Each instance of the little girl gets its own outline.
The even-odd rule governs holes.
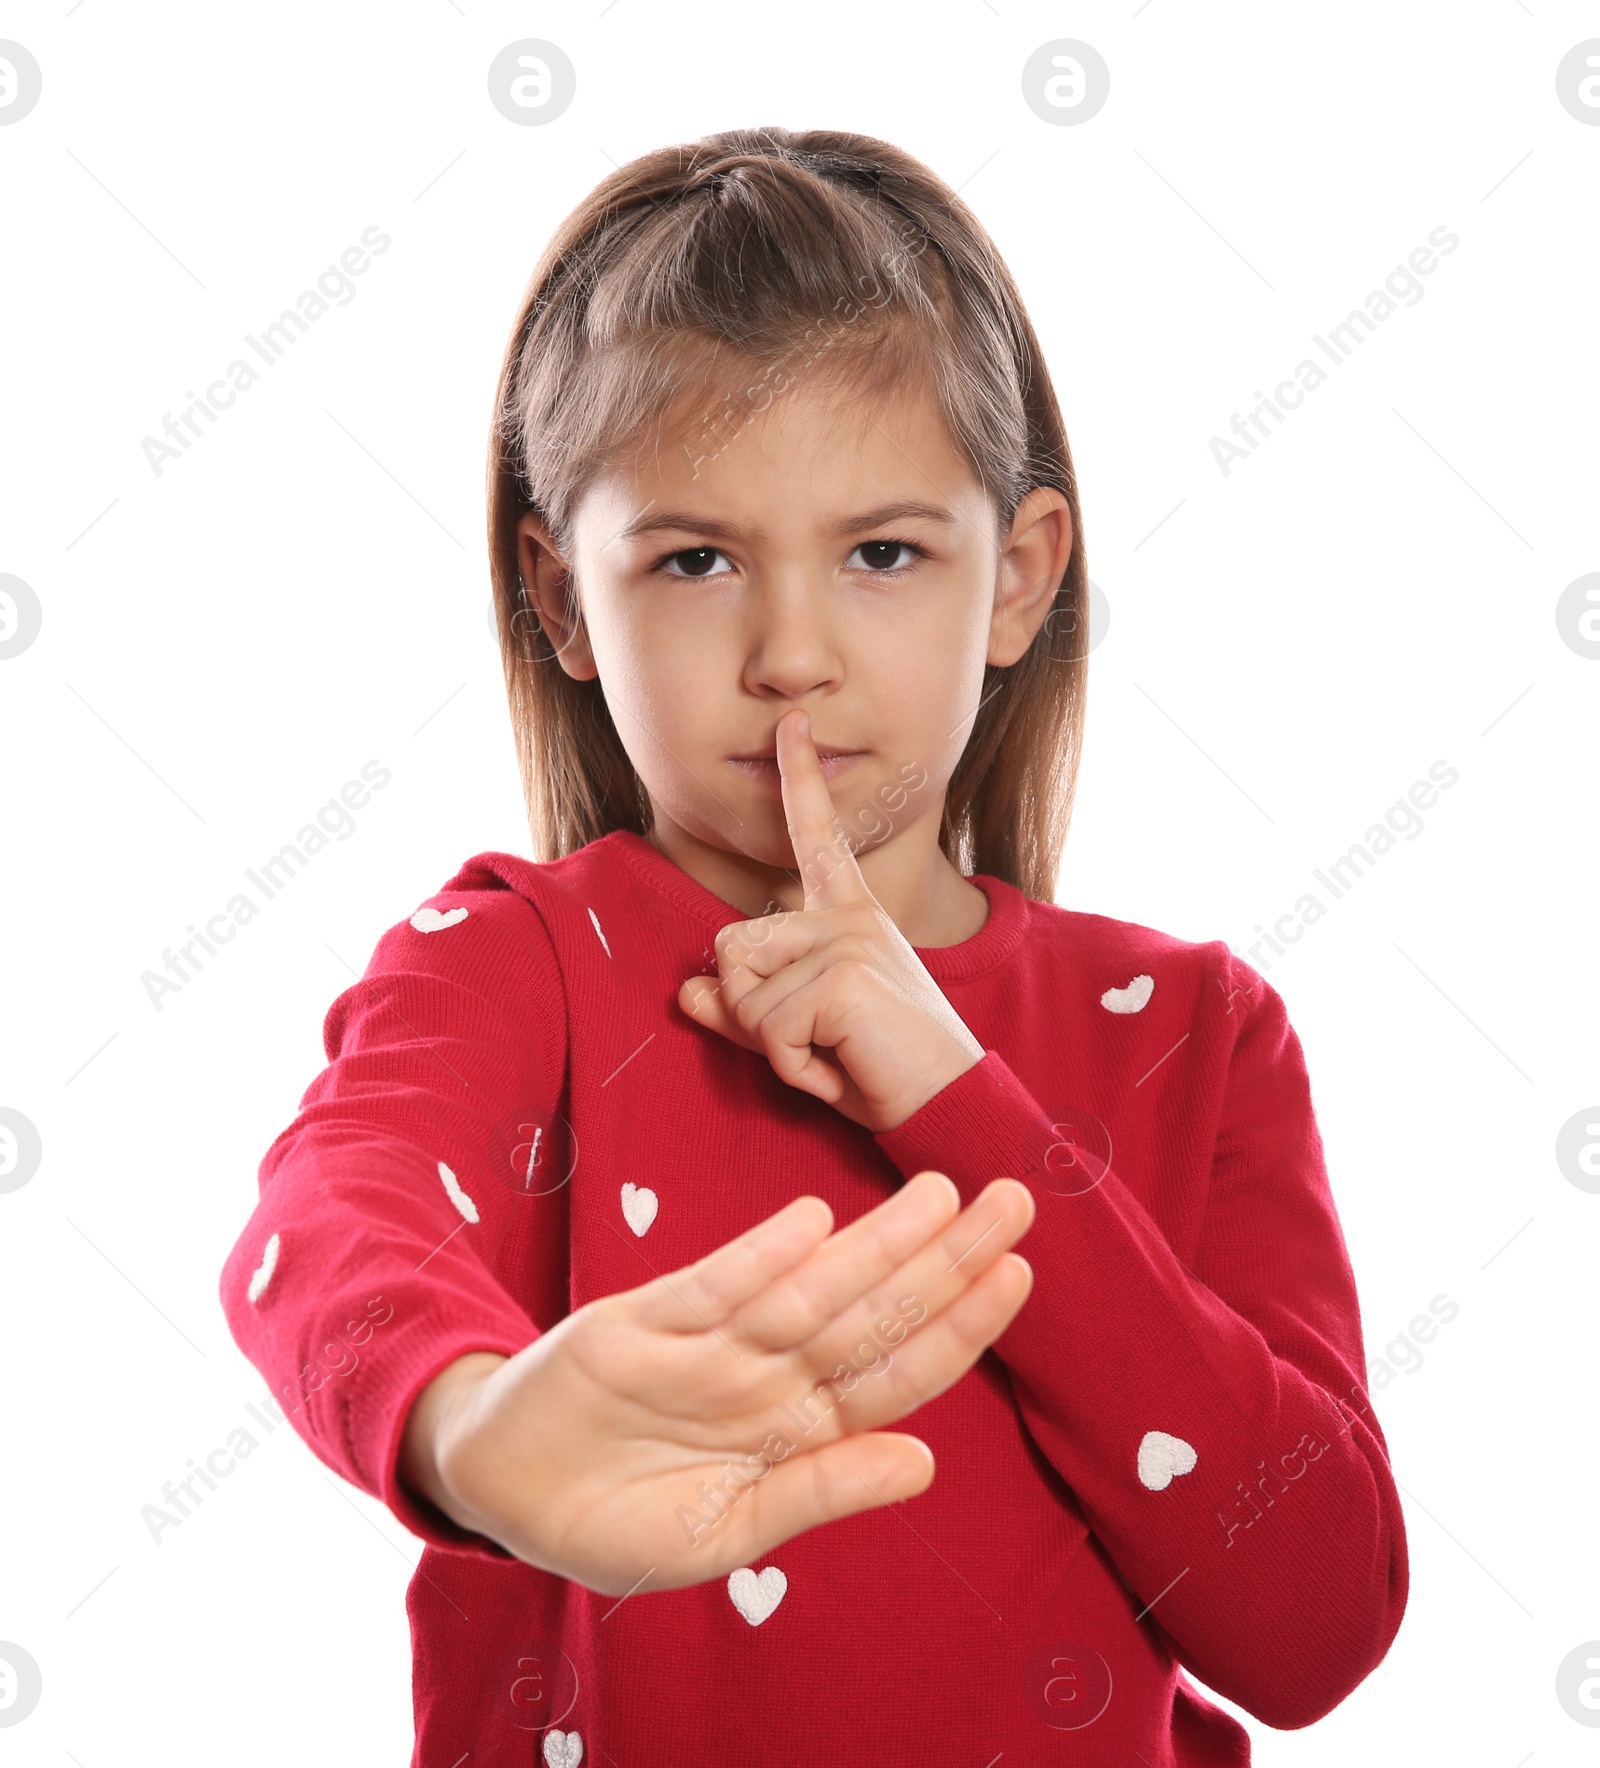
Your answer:
[[[323,1028],[328,1063],[262,1161],[259,1201],[220,1278],[229,1327],[311,1449],[427,1543],[409,1591],[418,1764],[764,1768],[769,1765],[1245,1764],[1249,1737],[1183,1670],[1272,1727],[1306,1727],[1339,1704],[1386,1655],[1407,1600],[1407,1546],[1384,1439],[1362,1389],[1362,1326],[1299,1043],[1277,992],[1228,948],[1053,904],[1085,711],[1087,572],[1073,467],[1048,371],[1012,280],[974,214],[922,163],[873,138],[771,127],[648,153],[604,180],[559,230],[536,269],[504,357],[491,454],[491,547],[500,636],[537,860],[483,852],[382,937],[362,979],[335,999]]]

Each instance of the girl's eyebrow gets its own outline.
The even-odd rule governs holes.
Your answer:
[[[620,530],[615,537],[620,539],[661,530],[676,530],[702,534],[719,539],[764,538],[760,528],[744,531],[736,524],[687,512],[667,510],[640,516]],[[838,519],[826,531],[837,537],[907,519],[922,519],[955,526],[958,519],[952,512],[940,506],[916,500],[899,500],[868,511]]]

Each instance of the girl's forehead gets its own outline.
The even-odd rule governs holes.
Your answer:
[[[704,490],[745,477],[805,466],[807,476],[794,482],[798,493],[809,483],[866,472],[895,479],[917,478],[925,488],[929,476],[964,475],[968,470],[929,387],[917,381],[885,388],[798,384],[762,405],[761,410],[730,411],[726,404],[705,400],[685,402],[604,464],[594,485],[693,484]]]

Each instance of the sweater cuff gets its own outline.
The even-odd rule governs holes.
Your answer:
[[[432,1502],[402,1482],[399,1471],[400,1454],[406,1423],[423,1389],[456,1360],[472,1352],[490,1351],[510,1358],[529,1342],[516,1343],[492,1333],[469,1333],[448,1344],[440,1344],[401,1381],[391,1394],[388,1430],[379,1475],[379,1497],[410,1532],[435,1549],[499,1561],[513,1561],[517,1557],[489,1537],[459,1526]]]
[[[925,1170],[941,1171],[954,1181],[965,1207],[996,1177],[1007,1176],[1026,1183],[1030,1177],[1050,1177],[1054,1189],[1071,1189],[1073,1162],[1093,1159],[1075,1144],[1072,1125],[1054,1125],[998,1052],[987,1048],[983,1057],[892,1130],[875,1133],[876,1144],[908,1179]]]

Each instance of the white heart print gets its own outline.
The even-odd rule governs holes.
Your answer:
[[[1125,987],[1107,989],[1100,998],[1100,1004],[1108,1011],[1118,1014],[1131,1014],[1140,1012],[1148,1003],[1154,990],[1154,980],[1149,974],[1140,974],[1132,979]]]
[[[642,1237],[649,1229],[658,1214],[659,1200],[657,1194],[649,1188],[637,1187],[629,1181],[621,1185],[621,1209],[627,1223],[636,1236]]]
[[[578,1768],[583,1756],[583,1745],[581,1737],[577,1732],[563,1732],[557,1728],[546,1733],[543,1743],[543,1756],[548,1768]]]
[[[468,1222],[477,1223],[480,1218],[473,1200],[462,1188],[453,1171],[441,1160],[438,1164],[438,1172],[448,1194],[459,1211]]]
[[[1142,1484],[1150,1490],[1157,1491],[1168,1487],[1174,1476],[1188,1474],[1197,1465],[1197,1454],[1193,1446],[1180,1437],[1153,1430],[1146,1433],[1140,1443],[1137,1456],[1138,1475]]]
[[[737,1569],[730,1574],[727,1583],[728,1593],[736,1609],[751,1626],[759,1626],[776,1610],[786,1594],[788,1579],[780,1567],[769,1565],[758,1575],[747,1567]]]
[[[469,912],[466,907],[458,906],[442,913],[433,907],[424,907],[411,916],[409,923],[415,930],[424,933],[432,933],[457,925],[467,919]]]
[[[270,1282],[275,1270],[280,1249],[280,1236],[275,1231],[265,1244],[261,1264],[251,1276],[247,1292],[248,1300],[255,1304]]]

